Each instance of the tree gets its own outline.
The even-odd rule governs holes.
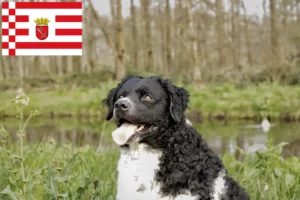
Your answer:
[[[149,69],[153,67],[153,57],[152,42],[151,25],[151,21],[149,13],[149,8],[150,4],[149,0],[141,0],[142,14],[143,18],[144,36],[144,50],[143,48],[144,54],[144,67],[149,70]]]
[[[131,59],[133,63],[134,67],[138,68],[138,48],[139,48],[137,40],[138,37],[137,32],[136,8],[134,4],[134,0],[130,0],[130,4],[131,22],[131,26],[132,42]]]
[[[244,2],[244,0],[242,0],[242,7],[244,11],[243,21],[244,23],[245,31],[246,47],[246,52],[248,64],[251,66],[253,65],[252,55],[251,44],[251,38],[249,28],[249,23],[247,17],[247,12]]]
[[[273,61],[271,69],[271,77],[273,81],[277,81],[277,71],[279,67],[278,68],[278,63],[280,60],[280,56],[279,41],[277,16],[277,10],[276,5],[277,1],[275,0],[271,0],[269,1],[270,5],[270,18],[271,36],[271,45],[272,59]]]
[[[224,31],[224,26],[223,9],[223,5],[222,0],[217,0],[215,1],[216,17],[216,28],[217,42],[218,46],[217,46],[219,57],[219,65],[223,65],[227,63],[225,63],[224,44],[224,40],[225,36]]]
[[[117,4],[116,23],[115,31],[116,33],[115,44],[117,56],[116,57],[116,62],[117,60],[115,71],[116,69],[116,78],[119,79],[123,78],[124,77],[126,72],[125,59],[125,50],[124,39],[123,26],[122,7],[121,0],[117,0]]]
[[[193,80],[198,81],[200,81],[202,77],[201,74],[200,64],[199,59],[198,50],[197,33],[196,35],[195,21],[192,12],[192,1],[190,0],[186,0],[186,4],[188,21],[188,31],[190,43],[189,46],[192,56],[192,72],[191,74],[193,78]]]
[[[165,10],[165,14],[166,16],[164,20],[165,21],[166,39],[165,50],[167,51],[165,52],[166,60],[165,72],[167,75],[171,68],[171,62],[172,58],[171,51],[171,43],[172,37],[171,39],[172,33],[171,35],[172,27],[172,20],[170,6],[170,1],[168,0],[166,0],[165,5],[166,3]]]
[[[117,7],[116,12],[115,14],[114,1],[111,1],[111,10],[113,18],[112,24],[113,22],[114,26],[114,44],[110,36],[105,27],[104,22],[104,21],[98,13],[93,6],[93,5],[90,0],[88,0],[88,1],[92,8],[93,14],[97,21],[103,34],[107,44],[111,49],[112,50],[115,64],[115,71],[116,79],[120,79],[125,76],[126,71],[125,60],[125,48],[124,39],[123,26],[122,7],[121,0],[117,0],[116,3],[116,7]]]

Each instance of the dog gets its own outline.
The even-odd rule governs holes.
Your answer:
[[[111,89],[103,101],[108,107],[107,120],[114,119],[118,128],[112,133],[113,140],[120,146],[120,156],[117,167],[118,173],[116,200],[153,200],[248,200],[250,199],[247,193],[234,179],[227,175],[227,171],[224,166],[220,158],[215,154],[197,131],[186,118],[184,113],[188,106],[189,100],[189,93],[183,88],[178,87],[172,84],[169,80],[155,76],[149,77],[131,76],[127,76],[115,88]]]

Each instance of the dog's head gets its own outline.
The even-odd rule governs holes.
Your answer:
[[[185,120],[184,113],[187,107],[189,99],[189,94],[185,89],[175,86],[168,80],[157,77],[148,77],[128,76],[119,83],[119,84],[108,93],[107,98],[102,101],[108,106],[108,113],[106,119],[110,120],[113,116],[118,127],[113,133],[113,136],[116,142],[121,145],[134,141],[138,141],[143,135],[150,134],[161,126],[166,126],[166,125],[179,123],[183,120]]]

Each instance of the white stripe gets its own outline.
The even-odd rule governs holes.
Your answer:
[[[51,37],[51,35],[49,35],[47,39],[42,41],[49,42],[82,42],[82,36],[59,36]],[[16,36],[16,42],[34,42],[32,41],[38,42],[42,42],[41,40],[37,39],[38,38],[34,35],[29,35],[31,36]]]
[[[81,56],[82,54],[82,49],[16,49],[16,55],[25,55],[23,56],[32,55],[45,55],[43,56],[52,55],[56,55],[60,56],[67,55],[77,55]]]
[[[2,42],[8,42],[8,36],[2,36]]]
[[[50,23],[54,21],[54,18],[47,18],[51,20],[50,21],[48,25],[51,28],[82,28],[82,24],[81,22],[65,23],[67,22],[52,23]],[[33,28],[35,30],[36,25],[34,21],[34,19],[33,19],[28,22],[16,22],[16,28],[29,28],[29,29]],[[8,25],[7,26],[8,28]]]
[[[16,15],[33,15],[39,17],[43,17],[59,15],[82,15],[82,9],[16,9]]]
[[[2,49],[2,55],[6,56],[7,54],[8,56],[8,49]]]

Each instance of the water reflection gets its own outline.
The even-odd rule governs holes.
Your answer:
[[[300,124],[284,124],[276,123],[276,126],[270,128],[269,132],[265,132],[261,129],[253,129],[249,128],[249,124],[240,121],[228,123],[220,122],[204,122],[200,124],[196,124],[191,120],[194,125],[217,154],[221,155],[226,151],[238,158],[238,160],[242,156],[241,152],[237,150],[237,147],[248,153],[252,153],[258,150],[265,150],[265,142],[270,139],[276,144],[277,144],[283,141],[291,143],[284,148],[284,155],[286,156],[293,155],[300,156],[300,135],[298,130],[300,130]],[[81,146],[86,144],[103,149],[117,149],[117,145],[115,145],[111,137],[111,132],[115,129],[115,125],[111,122],[107,122],[87,120],[85,121],[74,119],[37,119],[30,123],[27,129],[28,134],[26,136],[27,143],[39,143],[48,139],[48,138],[52,138],[58,143],[71,143],[78,146]],[[7,119],[4,121],[0,121],[10,133],[16,133],[18,125],[18,121],[11,119]],[[18,141],[16,134],[12,134],[11,141],[17,143]]]

